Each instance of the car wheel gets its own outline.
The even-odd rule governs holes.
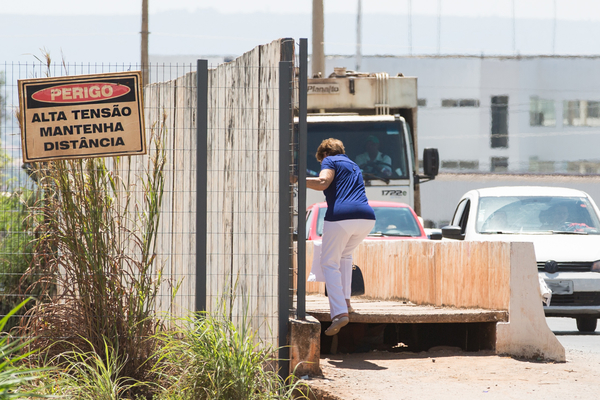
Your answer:
[[[577,326],[578,330],[581,332],[593,332],[596,330],[597,324],[597,318],[595,317],[578,317],[576,318]]]

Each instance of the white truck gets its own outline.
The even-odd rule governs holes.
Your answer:
[[[425,149],[423,156],[424,175],[419,175],[418,161],[415,155],[417,151],[416,129],[417,109],[417,78],[401,76],[389,77],[387,73],[358,73],[338,67],[329,78],[308,78],[307,111],[307,145],[308,151],[307,174],[317,176],[321,168],[314,155],[321,141],[327,138],[337,138],[344,143],[346,154],[362,168],[368,200],[394,201],[408,204],[420,215],[419,183],[433,179],[438,174],[439,160],[437,149]],[[323,200],[323,194],[317,191],[307,190],[307,206]]]

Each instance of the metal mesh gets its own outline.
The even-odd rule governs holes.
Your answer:
[[[290,296],[291,292],[279,293],[279,219],[280,173],[288,176],[293,166],[281,172],[279,162],[279,73],[280,45],[277,41],[270,45],[261,46],[232,62],[210,70],[208,79],[207,186],[207,207],[206,302],[208,311],[222,314],[239,324],[248,323],[266,343],[278,345],[278,295]],[[154,258],[150,278],[161,283],[156,294],[156,310],[180,317],[195,310],[196,294],[196,145],[196,113],[197,101],[195,65],[150,64],[150,83],[144,90],[144,105],[149,155],[104,159],[102,164],[118,182],[114,195],[123,229],[114,241],[123,241],[123,259],[139,259],[144,254],[135,236],[127,236],[126,232],[135,232],[142,236],[148,203],[148,173],[152,171],[154,157],[160,153],[164,158],[161,205],[148,256]],[[24,280],[25,272],[40,259],[41,248],[35,247],[36,239],[50,232],[39,228],[45,222],[42,214],[29,221],[25,218],[40,187],[38,178],[46,174],[44,164],[23,166],[21,152],[19,123],[15,116],[18,106],[17,80],[36,77],[76,75],[139,70],[139,65],[40,63],[2,65],[4,83],[0,93],[3,101],[1,124],[2,152],[0,210],[0,295],[2,316],[23,299],[32,295],[39,301],[63,294],[78,295],[50,278],[53,284],[32,290],[31,283],[49,271],[43,271]],[[64,254],[54,248],[48,250],[48,257],[59,261]],[[283,189],[291,197],[291,185]],[[63,273],[58,261],[55,273]],[[291,239],[288,253],[282,257],[291,257]]]
[[[208,75],[207,196],[207,307],[209,311],[222,313],[238,324],[249,323],[265,341],[275,346],[278,342],[278,295],[288,295],[279,292],[278,285],[280,256],[278,252],[279,238],[279,96],[278,77],[279,43],[255,49],[231,63],[210,70]]]
[[[167,89],[165,84],[155,83],[148,86],[145,93],[146,135],[150,151],[147,156],[122,157],[117,165],[112,158],[103,159],[103,163],[117,179],[117,185],[112,193],[118,201],[124,201],[126,191],[132,202],[127,212],[122,206],[116,208],[126,213],[127,230],[140,229],[139,218],[147,204],[146,195],[148,191],[144,177],[151,168],[151,158],[157,148],[151,141],[153,136],[162,130],[164,158],[164,187],[162,193],[162,206],[157,234],[152,241],[155,260],[154,279],[160,278],[163,282],[157,295],[157,309],[174,312],[180,315],[194,303],[193,275],[195,260],[193,245],[195,238],[194,214],[195,174],[195,127],[181,122],[185,115],[192,122],[195,109],[195,77],[190,74],[196,67],[191,65],[150,65],[151,81],[181,77],[173,80],[175,89]],[[46,272],[39,272],[40,259],[44,257],[42,248],[38,247],[40,238],[46,234],[42,214],[38,212],[36,219],[27,219],[28,211],[44,196],[38,175],[46,176],[48,164],[22,164],[19,123],[16,114],[18,107],[17,80],[40,77],[55,77],[138,70],[140,65],[126,64],[72,64],[35,62],[2,65],[4,83],[0,93],[3,102],[1,112],[2,195],[0,199],[0,231],[0,291],[3,316],[24,298],[31,296],[41,299],[61,293],[60,284],[43,290],[39,285],[31,286]],[[125,245],[124,255],[138,260],[141,255],[140,247],[132,238],[130,243]],[[177,117],[165,113],[166,105],[178,110]],[[38,267],[35,273],[24,276],[25,272],[36,263]],[[185,91],[189,92],[188,102],[177,101]],[[161,104],[152,94],[161,89]]]

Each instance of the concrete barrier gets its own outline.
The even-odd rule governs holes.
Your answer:
[[[510,276],[510,290],[509,321],[505,323],[499,322],[496,329],[496,352],[502,354],[508,354],[520,357],[531,358],[540,358],[562,362],[566,362],[565,349],[547,325],[542,305],[542,299],[539,287],[537,268],[532,243],[513,243],[511,247]]]
[[[441,307],[474,308],[509,311],[509,322],[496,324],[496,353],[523,357],[541,357],[548,360],[565,361],[565,350],[546,324],[539,287],[533,243],[485,242],[387,241],[365,240],[353,253],[354,262],[361,268],[365,282],[365,297],[382,300],[406,300],[418,305],[432,305]],[[324,293],[324,282],[307,282],[307,294]],[[307,274],[310,270],[314,250],[312,242],[307,242]]]

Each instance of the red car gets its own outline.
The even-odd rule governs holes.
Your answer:
[[[428,239],[424,229],[413,209],[408,204],[380,201],[369,201],[369,205],[374,209],[376,220],[375,226],[366,239],[371,240]],[[306,226],[307,240],[321,240],[325,214],[327,207],[327,202],[322,202],[313,204],[307,208],[306,221]]]

